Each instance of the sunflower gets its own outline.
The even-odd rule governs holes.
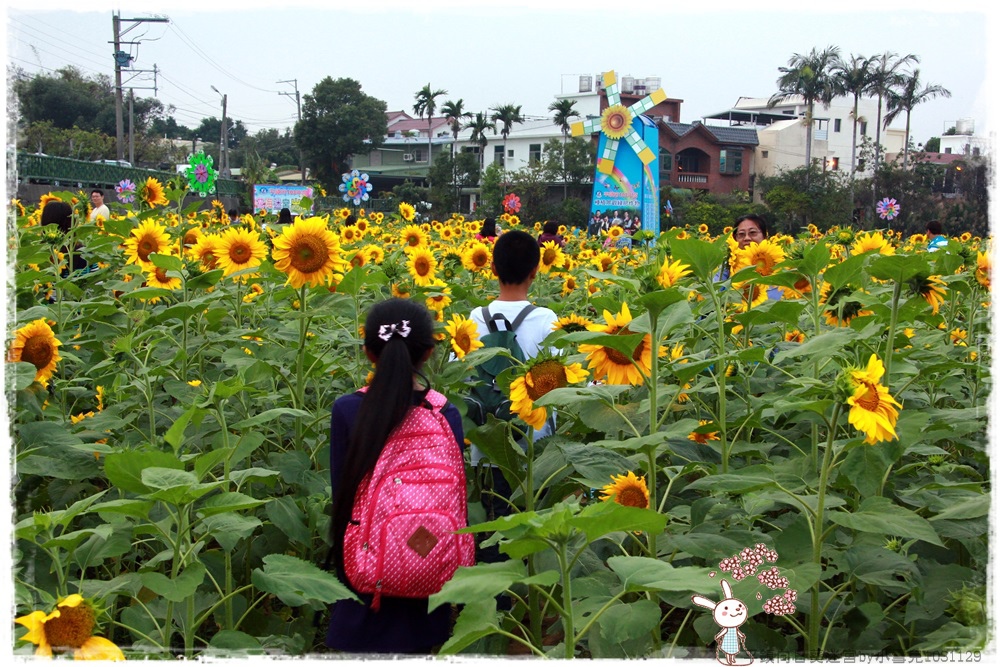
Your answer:
[[[428,246],[430,240],[427,234],[420,226],[411,224],[404,227],[399,233],[399,241],[401,245],[412,248],[420,246]]]
[[[718,431],[701,432],[697,429],[687,436],[688,439],[699,444],[705,444],[709,441],[715,440],[719,440]],[[708,420],[699,420],[699,429],[713,423]]]
[[[416,285],[421,286],[430,286],[436,278],[435,274],[438,264],[431,249],[419,246],[408,252],[407,268]]]
[[[185,248],[189,248],[195,245],[199,240],[205,236],[200,227],[193,227],[184,232],[181,243]]]
[[[258,283],[252,283],[247,293],[242,298],[243,302],[248,303],[252,303],[256,298],[264,293],[264,288]]]
[[[802,276],[796,281],[792,287],[781,287],[782,293],[782,298],[789,299],[803,298],[807,294],[811,292],[811,283],[808,277]]]
[[[625,475],[611,476],[612,482],[601,489],[601,501],[613,501],[625,506],[649,509],[649,492],[646,484],[645,477],[640,478],[630,471]]]
[[[171,276],[167,276],[167,270],[160,267],[154,267],[154,270],[148,272],[146,276],[146,284],[150,287],[157,287],[172,290],[180,288],[182,284],[181,277]]]
[[[895,250],[886,238],[884,238],[881,232],[876,231],[857,236],[854,240],[851,246],[851,255],[857,255],[876,250],[883,255],[895,255]]]
[[[909,281],[909,285],[913,293],[922,297],[932,308],[932,314],[937,314],[940,306],[944,301],[946,294],[945,282],[937,275],[925,276],[917,275]]]
[[[575,276],[571,274],[567,274],[564,279],[562,291],[562,296],[567,296],[577,289],[578,285],[578,282]]]
[[[595,266],[599,271],[615,273],[615,257],[609,253],[603,251],[596,254],[591,260],[591,264]]]
[[[365,256],[368,262],[372,264],[381,264],[384,260],[385,254],[381,246],[372,244],[364,247],[361,251]]]
[[[586,379],[587,373],[578,362],[566,366],[557,358],[548,357],[544,354],[533,359],[530,367],[524,366],[524,372],[511,381],[510,390],[511,412],[516,414],[526,423],[536,429],[542,428],[548,416],[546,407],[535,407],[534,402],[554,389],[581,382]]]
[[[558,268],[564,265],[565,259],[565,255],[562,249],[556,241],[546,241],[540,249],[540,257],[539,270],[543,273],[549,273],[552,268]]]
[[[619,385],[629,384],[635,386],[643,384],[651,369],[651,361],[652,343],[650,334],[646,334],[642,341],[634,350],[630,358],[615,349],[600,345],[580,344],[579,351],[587,354],[588,368],[594,369],[594,380],[600,380],[607,377],[608,383]],[[633,320],[627,304],[623,303],[620,313],[613,314],[606,310],[602,313],[608,325],[593,324],[588,328],[592,331],[597,331],[612,335],[623,335],[632,334],[627,325]],[[665,349],[660,346],[659,355],[665,353]]]
[[[154,177],[148,177],[145,183],[139,189],[139,198],[151,207],[166,205],[168,202],[163,185]]]
[[[789,342],[802,343],[805,339],[804,333],[796,329],[785,333],[784,337],[784,341]]]
[[[872,315],[873,311],[864,308],[860,302],[844,300],[854,292],[855,288],[848,284],[836,290],[831,292],[831,284],[824,282],[821,289],[819,303],[827,307],[824,312],[824,318],[827,324],[834,326],[847,326],[855,317]]]
[[[581,316],[575,314],[571,314],[559,318],[553,326],[553,331],[560,330],[570,333],[589,330],[589,327],[593,325],[591,321]]]
[[[429,309],[440,315],[447,306],[451,304],[451,289],[444,281],[434,278],[431,282],[429,286],[433,292],[426,299],[426,304]]]
[[[137,264],[145,270],[151,270],[155,267],[148,259],[150,254],[166,252],[170,246],[170,240],[165,227],[151,219],[147,219],[131,231],[130,237],[124,243],[127,264]]]
[[[8,352],[8,362],[24,362],[33,364],[36,369],[35,380],[45,387],[55,371],[57,362],[61,360],[58,348],[61,344],[45,319],[38,319],[15,331],[15,337]]]
[[[868,366],[864,369],[853,369],[849,371],[849,379],[853,387],[853,392],[846,401],[851,407],[848,418],[850,424],[866,435],[865,443],[872,445],[897,438],[894,428],[898,417],[898,408],[902,407],[888,392],[887,388],[879,383],[884,372],[884,366],[874,353],[869,360]]]
[[[958,328],[954,328],[950,333],[950,339],[953,345],[960,346],[967,346],[966,340],[968,335],[966,330]]]
[[[656,277],[657,281],[662,287],[667,288],[675,286],[683,276],[691,274],[689,265],[683,264],[680,259],[672,262],[668,258],[660,269]]]
[[[405,221],[410,222],[414,219],[416,213],[415,208],[411,205],[405,202],[401,202],[398,208],[399,214]]]
[[[466,318],[462,315],[456,314],[449,321],[445,328],[446,332],[451,336],[451,345],[457,357],[461,360],[468,353],[485,346],[479,339],[478,328],[475,322]]]
[[[114,643],[105,638],[93,636],[96,623],[96,613],[92,605],[78,594],[73,594],[58,602],[55,610],[48,614],[42,611],[34,611],[27,615],[14,619],[17,623],[29,629],[20,639],[37,645],[35,656],[52,658],[54,649],[61,652],[72,648],[75,660],[125,660],[124,654]]]
[[[759,306],[767,302],[769,297],[767,287],[762,285],[742,283],[743,287],[741,288],[742,300],[737,306],[737,312],[746,312]]]
[[[217,259],[219,268],[223,268],[225,277],[246,269],[258,267],[267,254],[267,246],[260,238],[258,234],[241,227],[225,229],[218,243]],[[246,280],[246,275],[240,277]]]
[[[288,275],[287,283],[296,289],[308,283],[312,287],[329,283],[334,273],[346,270],[348,264],[341,256],[340,241],[336,233],[329,229],[325,220],[320,217],[300,218],[293,224],[284,226],[280,234],[274,239],[271,253],[275,268]]]
[[[978,283],[989,290],[991,283],[990,275],[991,273],[991,264],[990,257],[987,253],[977,252],[977,265],[975,271],[975,276]]]
[[[474,272],[477,271],[486,271],[490,269],[492,262],[492,253],[490,248],[487,244],[480,241],[475,241],[468,246],[461,254],[461,261],[466,270]]]
[[[214,234],[210,235],[204,235],[188,250],[188,254],[199,262],[203,270],[210,271],[216,268],[220,250],[219,245],[221,238],[217,235]]]
[[[361,239],[365,234],[353,226],[347,226],[342,229],[340,233],[340,241],[345,244],[352,243]]]
[[[767,238],[758,243],[751,243],[743,249],[737,249],[733,259],[732,268],[733,274],[747,267],[755,266],[758,274],[762,276],[768,276],[772,274],[776,265],[785,259],[784,249]]]
[[[616,224],[608,229],[605,235],[612,240],[612,244],[616,241],[623,235],[624,231],[622,227]]]

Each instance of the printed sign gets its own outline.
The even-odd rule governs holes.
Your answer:
[[[301,215],[312,212],[312,205],[307,209],[303,209],[300,204],[303,197],[314,198],[312,186],[274,185],[254,185],[254,211],[264,210],[275,215],[283,208],[289,208],[293,215]]]

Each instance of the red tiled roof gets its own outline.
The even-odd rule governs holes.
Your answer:
[[[915,154],[915,159],[932,164],[950,164],[957,161],[965,161],[968,156],[961,154],[955,154],[919,152]]]

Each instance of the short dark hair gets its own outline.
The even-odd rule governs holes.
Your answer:
[[[929,233],[936,235],[942,234],[942,226],[939,220],[932,220],[927,222],[926,229]]]
[[[291,213],[289,208],[285,207],[280,209],[277,222],[280,224],[287,224],[292,222],[292,218]]]
[[[103,190],[95,188],[91,190],[91,194],[100,194],[104,198],[104,194]]]
[[[493,261],[499,282],[503,284],[522,284],[538,266],[540,261],[540,255],[537,240],[527,233],[520,230],[511,230],[499,236],[493,249]]]
[[[480,235],[486,237],[496,237],[496,222],[494,217],[486,217],[483,222],[480,229]]]
[[[238,216],[238,211],[236,208],[232,208],[228,210],[228,215],[231,216]]]
[[[755,214],[747,214],[737,218],[733,226],[733,233],[735,234],[737,228],[741,222],[749,220],[755,224],[761,232],[764,238],[768,238],[769,234],[766,221],[761,217]]]
[[[552,220],[547,220],[543,226],[543,233],[553,235],[558,234],[558,230],[559,222]]]
[[[49,200],[43,208],[39,225],[56,224],[63,233],[69,232],[71,227],[72,207],[66,202]]]
[[[349,214],[345,219],[343,223],[344,226],[352,226],[356,225],[357,221],[357,217],[353,214]]]

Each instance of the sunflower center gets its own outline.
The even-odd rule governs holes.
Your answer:
[[[470,351],[471,345],[471,340],[468,332],[464,330],[460,330],[455,337],[455,341],[461,349],[467,352]]]
[[[32,363],[36,368],[40,370],[48,366],[54,355],[54,348],[49,340],[41,336],[33,336],[25,342],[21,355],[21,361]]]
[[[166,274],[166,270],[160,267],[157,267],[154,273],[156,280],[161,283],[165,283],[169,282],[170,278]]]
[[[426,258],[422,257],[418,257],[414,263],[414,271],[421,277],[425,277],[429,275],[431,271],[430,264]]]
[[[558,361],[551,360],[543,362],[533,367],[529,372],[531,382],[526,384],[527,392],[532,401],[539,399],[553,389],[565,387],[567,383],[565,369]]]
[[[250,248],[244,243],[236,243],[231,246],[229,250],[229,255],[232,260],[237,263],[244,263],[249,260],[251,255]]]
[[[547,265],[553,264],[556,258],[556,252],[552,249],[546,249],[543,254],[542,258],[542,262]]]
[[[641,489],[634,486],[628,486],[616,492],[615,501],[622,505],[631,507],[646,508],[648,505],[648,500],[645,493]]]
[[[304,237],[299,239],[290,252],[291,266],[303,273],[313,273],[321,269],[326,263],[329,257],[329,251],[325,244],[319,239],[314,237]]]
[[[870,384],[866,383],[867,390],[863,396],[858,399],[855,399],[855,404],[870,412],[875,412],[879,406],[880,402],[877,388]]]
[[[413,247],[417,247],[420,243],[420,237],[416,235],[411,235],[406,238],[406,242],[408,246]]]
[[[78,649],[89,639],[91,638],[95,623],[95,619],[93,611],[83,603],[75,607],[59,607],[60,616],[52,619],[45,623],[44,630],[47,641],[52,647]]]
[[[137,256],[143,261],[148,261],[148,256],[156,250],[158,249],[158,245],[154,240],[144,236],[137,244]]]
[[[206,251],[201,257],[201,261],[206,268],[210,270],[216,268],[217,258],[211,251]]]

